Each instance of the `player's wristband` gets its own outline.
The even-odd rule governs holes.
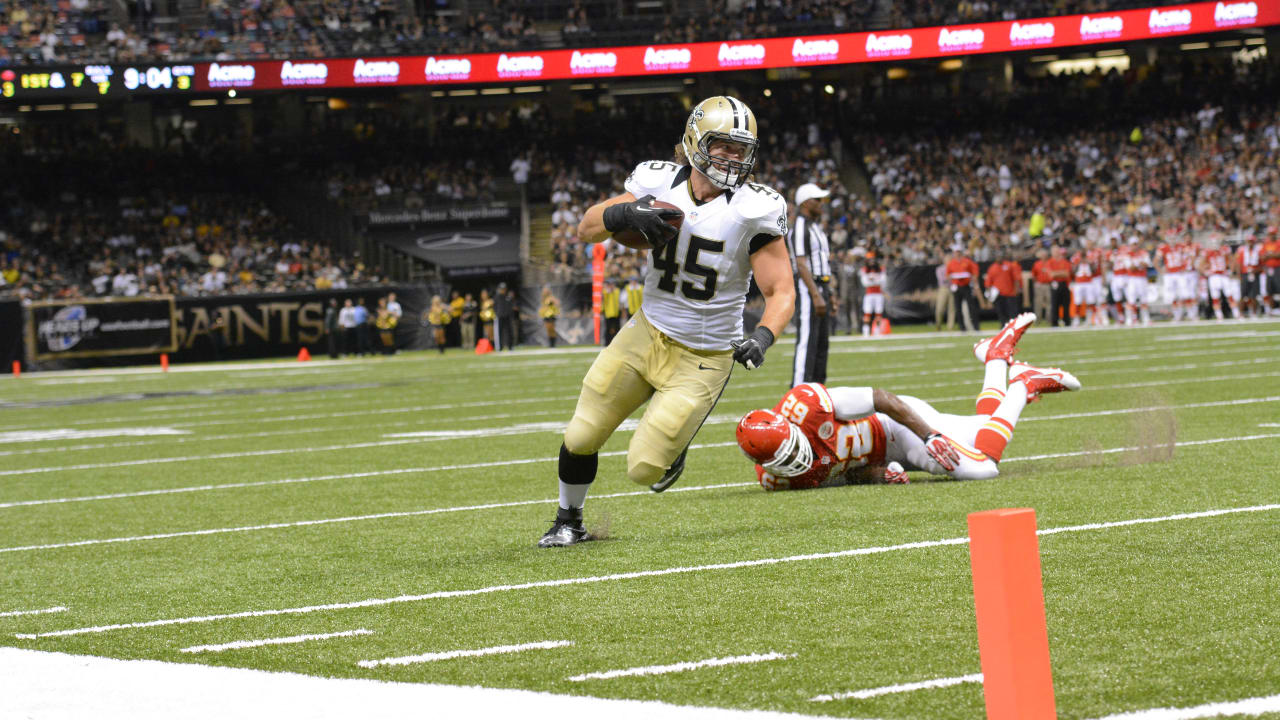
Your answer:
[[[775,336],[769,328],[763,325],[757,325],[751,336],[755,340],[760,343],[762,351],[768,349],[775,341]]]
[[[607,232],[614,233],[626,227],[625,209],[626,203],[618,203],[605,208],[602,219]]]

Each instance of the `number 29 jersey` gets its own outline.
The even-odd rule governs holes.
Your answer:
[[[639,164],[627,179],[623,187],[637,198],[649,195],[677,206],[686,214],[680,233],[658,253],[651,253],[646,274],[642,307],[649,324],[683,345],[700,350],[729,350],[731,341],[743,336],[742,316],[751,276],[750,256],[778,236],[787,235],[787,207],[784,198],[769,187],[751,182],[702,204],[695,201],[689,181],[693,168],[664,161],[650,161]]]
[[[853,419],[841,419],[836,416],[835,404],[827,388],[817,383],[804,383],[789,390],[774,408],[775,412],[799,426],[812,448],[813,466],[803,474],[788,478],[774,476],[757,464],[755,468],[760,484],[769,490],[810,489],[821,486],[825,481],[839,477],[849,470],[868,465],[883,465],[885,461],[888,444],[884,427],[873,408],[870,388],[857,388],[858,393],[865,391],[864,405],[868,415]]]

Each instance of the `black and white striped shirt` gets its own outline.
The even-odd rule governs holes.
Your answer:
[[[796,218],[789,240],[793,256],[793,272],[799,281],[798,270],[794,258],[805,257],[809,264],[810,270],[815,279],[828,278],[832,275],[829,254],[829,246],[827,237],[819,224],[800,214]]]

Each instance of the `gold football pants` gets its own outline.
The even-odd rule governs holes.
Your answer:
[[[648,399],[649,403],[627,449],[627,475],[634,482],[647,485],[658,481],[686,448],[714,406],[728,382],[733,363],[731,351],[693,350],[675,341],[649,324],[642,312],[633,316],[608,346],[601,351],[584,378],[575,413],[563,436],[566,449],[576,455],[588,455],[597,452],[622,422]]]

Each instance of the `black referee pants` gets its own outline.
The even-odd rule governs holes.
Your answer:
[[[814,310],[813,303],[806,286],[799,282],[797,289],[797,342],[793,365],[792,387],[807,382],[817,382],[825,384],[827,376],[828,351],[831,322],[834,317],[831,291],[828,283],[818,281],[817,285],[827,306],[827,316],[819,317]]]

